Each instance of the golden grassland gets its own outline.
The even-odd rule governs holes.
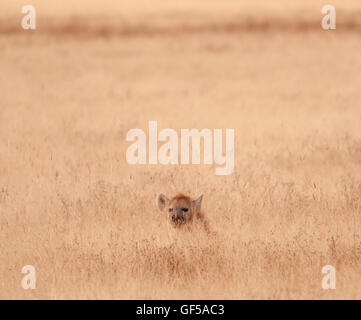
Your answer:
[[[284,31],[278,30],[196,30],[185,32],[180,29],[152,34],[108,35],[35,34],[18,33],[0,34],[0,299],[70,299],[89,298],[102,299],[209,298],[244,299],[361,298],[361,90],[361,47],[358,30],[341,30],[326,33],[320,29]],[[149,120],[157,120],[159,128],[235,128],[235,170],[231,176],[216,176],[214,165],[129,165],[125,159],[127,130],[138,127],[146,131]],[[170,237],[165,218],[156,208],[155,197],[159,191],[172,195],[180,191],[195,197],[204,193],[203,209],[215,234],[177,232],[176,237]],[[37,270],[37,290],[21,289],[22,266],[32,264]],[[336,290],[323,290],[321,268],[329,263],[337,269]]]

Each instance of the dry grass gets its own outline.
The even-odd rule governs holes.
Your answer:
[[[12,299],[111,298],[262,298],[322,298],[361,298],[360,266],[361,248],[361,90],[361,66],[359,33],[355,30],[324,32],[320,30],[287,32],[246,30],[230,32],[226,30],[184,33],[180,30],[152,35],[121,36],[117,34],[80,37],[45,34],[8,34],[0,38],[0,298]],[[148,120],[157,120],[159,128],[235,128],[236,139],[235,172],[230,176],[215,176],[213,166],[131,166],[125,162],[126,132],[135,127],[147,129]],[[195,196],[204,193],[204,210],[216,235],[180,233],[175,239],[169,236],[165,218],[158,213],[154,199],[158,190],[172,195],[179,191]],[[35,265],[38,278],[36,291],[24,291],[21,287],[21,269],[26,264]],[[337,289],[326,291],[321,288],[321,269],[328,263],[337,268]]]

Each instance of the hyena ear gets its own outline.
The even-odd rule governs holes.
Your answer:
[[[162,193],[158,193],[156,197],[156,203],[160,211],[163,211],[164,207],[169,203],[169,198]]]
[[[192,202],[193,206],[196,208],[196,212],[197,214],[200,213],[202,200],[203,196],[202,194],[201,196],[196,199],[193,199]]]

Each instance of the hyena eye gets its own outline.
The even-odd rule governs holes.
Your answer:
[[[188,208],[182,208],[183,213],[184,212],[188,212]]]
[[[169,208],[169,212],[172,212],[173,210],[173,208]]]

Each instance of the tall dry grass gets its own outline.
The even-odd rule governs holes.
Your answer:
[[[360,46],[358,30],[341,29],[333,33],[316,29],[306,31],[254,30],[182,31],[151,34],[82,36],[15,33],[1,36],[0,43],[0,298],[52,299],[105,298],[259,298],[263,299],[302,298],[360,298],[361,215],[361,139]],[[147,130],[148,120],[157,120],[160,128],[235,128],[235,172],[229,176],[215,176],[215,167],[202,165],[164,166],[132,166],[125,162],[126,132],[135,126]],[[158,190],[172,195],[180,191],[193,196],[204,194],[203,209],[216,236],[202,233],[178,233],[176,237],[170,237],[165,218],[157,210],[154,199]],[[28,264],[35,266],[37,273],[37,290],[21,289],[22,267]],[[337,272],[336,290],[323,290],[321,268],[327,264],[335,265]]]

